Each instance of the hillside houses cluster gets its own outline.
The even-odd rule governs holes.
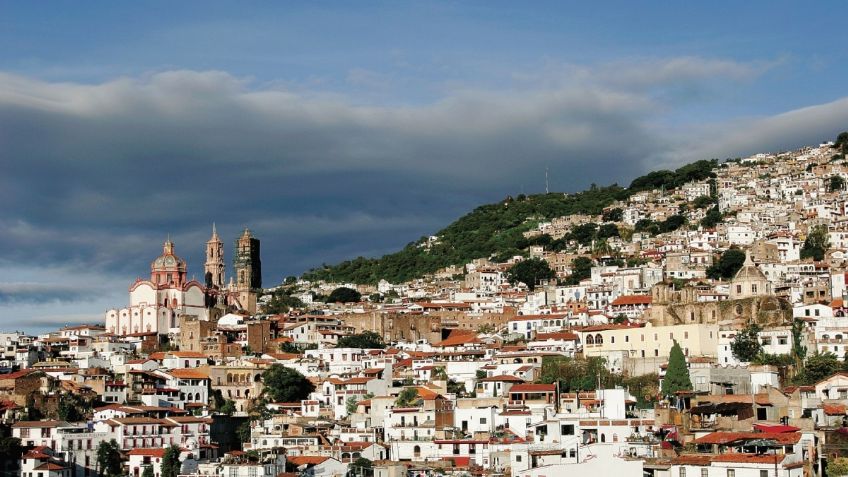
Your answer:
[[[196,477],[495,475],[533,477],[593,472],[636,477],[797,477],[826,474],[827,465],[848,454],[848,288],[845,166],[830,143],[782,154],[763,154],[720,164],[714,178],[637,193],[607,208],[621,214],[567,216],[537,223],[525,236],[567,240],[572,229],[587,224],[614,224],[622,232],[599,243],[573,244],[556,251],[534,242],[523,254],[502,262],[485,257],[406,283],[355,284],[294,281],[259,297],[259,313],[230,312],[178,317],[178,331],[117,334],[101,325],[78,325],[35,336],[19,332],[0,333],[0,417],[23,448],[14,472],[26,477],[87,477],[100,474],[98,448],[113,441],[120,452],[122,475],[165,477],[162,464],[171,445],[179,449],[177,475]],[[270,400],[265,381],[271,369],[294,369],[315,387],[293,403]],[[534,257],[546,261],[557,277],[531,284],[510,280],[510,268]],[[661,392],[677,349],[682,353],[691,386],[667,396]],[[816,226],[826,226],[829,245],[822,260],[802,259],[803,245]],[[708,278],[708,271],[731,248],[744,253],[744,261],[723,279]],[[302,304],[282,313],[265,313],[261,307],[282,289]],[[326,304],[314,299],[342,287],[358,290],[362,301]],[[806,363],[833,354],[836,362],[821,376],[801,382]],[[645,221],[661,222],[679,214],[690,224],[667,232],[636,230]],[[748,332],[762,352],[756,359],[743,359],[733,347]],[[710,228],[699,224],[715,206],[723,218]],[[371,335],[376,346],[350,346],[351,338]],[[577,258],[589,259],[590,267],[575,280]],[[581,368],[587,362],[600,363],[600,368]]]

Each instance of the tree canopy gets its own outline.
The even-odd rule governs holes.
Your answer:
[[[609,208],[615,201],[623,201],[635,193],[655,189],[671,190],[689,182],[708,180],[715,176],[713,170],[718,164],[717,159],[697,161],[674,170],[656,171],[633,180],[628,189],[615,184],[605,187],[594,186],[581,192],[570,194],[555,193],[508,197],[499,202],[480,206],[436,233],[438,240],[432,244],[424,237],[409,243],[401,251],[378,258],[360,257],[331,266],[325,264],[304,274],[303,279],[375,284],[382,278],[394,283],[404,282],[450,265],[462,265],[478,258],[503,258],[521,254],[531,242],[523,236],[524,232],[535,229],[539,222],[576,214],[602,215],[604,222],[619,222],[624,214],[619,208]],[[648,221],[646,230],[635,229],[653,234],[675,230],[686,224],[686,217],[676,214],[659,223]],[[585,244],[591,243],[593,232],[591,224],[578,231],[574,239]],[[567,244],[566,240],[548,241],[553,250],[562,250]]]
[[[707,269],[706,274],[708,278],[717,279],[730,279],[737,273],[744,263],[747,255],[741,250],[734,248],[730,248],[721,255],[720,259]]]
[[[762,352],[762,347],[758,335],[762,328],[755,324],[752,324],[737,333],[734,339],[731,343],[731,350],[734,357],[741,362],[753,362]]]
[[[661,393],[667,398],[673,396],[679,391],[692,390],[692,385],[684,354],[678,342],[676,340],[670,351],[668,364],[662,384]]]
[[[802,372],[796,375],[795,382],[799,384],[808,385],[814,384],[836,373],[840,368],[840,364],[836,355],[827,351],[826,353],[815,353],[807,357]]]
[[[262,375],[265,396],[274,402],[297,402],[307,398],[312,391],[316,388],[306,377],[296,370],[279,364],[272,364]]]
[[[336,345],[337,348],[349,348],[372,349],[384,349],[386,346],[382,338],[378,333],[371,331],[365,331],[361,333],[342,337],[338,341]]]
[[[327,298],[326,303],[344,303],[357,302],[361,301],[361,295],[358,291],[348,287],[340,287],[333,290]]]
[[[811,258],[817,261],[820,261],[824,259],[825,254],[830,247],[828,232],[827,226],[823,225],[814,226],[806,238],[800,252],[801,259]]]
[[[181,466],[179,458],[181,453],[179,446],[171,444],[171,446],[167,447],[162,458],[161,465],[161,470],[160,477],[177,477],[180,472]]]
[[[109,441],[103,441],[98,446],[96,456],[98,467],[102,475],[108,477],[117,477],[122,475],[122,461],[120,448],[116,440],[113,439]]]
[[[545,260],[535,258],[524,260],[514,265],[508,270],[507,275],[509,282],[513,284],[520,282],[525,284],[532,292],[540,281],[553,279],[556,275]]]

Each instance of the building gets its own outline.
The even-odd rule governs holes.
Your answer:
[[[168,334],[172,331],[178,331],[179,317],[185,315],[208,319],[204,286],[195,280],[187,280],[186,261],[174,254],[174,243],[169,239],[163,244],[163,253],[151,262],[150,278],[146,280],[138,279],[129,287],[129,305],[124,308],[107,310],[105,317],[107,331],[117,335],[126,335],[144,333]]]

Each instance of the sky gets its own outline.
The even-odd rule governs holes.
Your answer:
[[[39,332],[66,324],[101,321],[105,309],[127,305],[129,283],[147,274],[168,235],[189,266],[189,275],[202,276],[204,245],[215,221],[231,260],[234,238],[247,226],[262,242],[263,281],[266,287],[313,267],[359,256],[380,256],[437,231],[473,208],[514,194],[543,192],[547,168],[551,191],[579,191],[591,184],[626,184],[639,174],[700,159],[738,157],[817,144],[848,128],[848,55],[843,3],[839,2],[631,2],[144,2],[0,2],[0,329]]]

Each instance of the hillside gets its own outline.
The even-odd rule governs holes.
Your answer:
[[[702,180],[714,176],[712,169],[718,165],[716,160],[701,160],[673,171],[665,170],[652,172],[633,180],[627,189],[616,185],[592,188],[575,194],[553,193],[507,198],[501,202],[480,206],[433,235],[440,237],[438,243],[424,248],[424,239],[408,244],[400,251],[377,258],[360,257],[334,265],[308,271],[303,275],[303,279],[374,284],[383,279],[393,283],[399,283],[423,276],[448,266],[465,264],[476,258],[487,257],[505,258],[522,252],[529,243],[521,234],[542,221],[573,214],[599,214],[611,204],[640,191],[662,188],[670,190],[693,180]]]

